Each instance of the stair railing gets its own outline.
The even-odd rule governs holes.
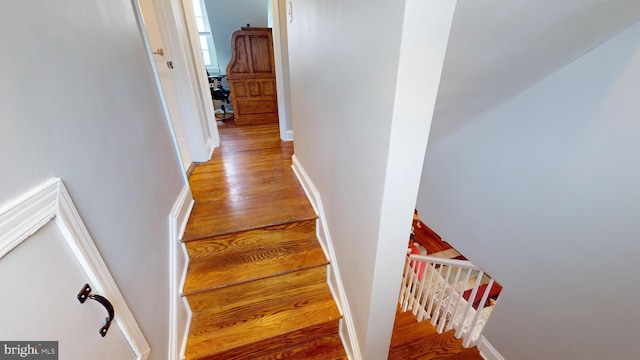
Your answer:
[[[403,277],[399,302],[403,312],[411,310],[419,322],[431,318],[431,324],[436,327],[438,334],[455,328],[455,338],[462,338],[464,347],[474,346],[478,342],[484,326],[494,306],[486,306],[490,291],[495,281],[490,279],[479,302],[474,301],[478,293],[483,277],[488,278],[482,269],[465,260],[449,259],[425,255],[408,254]],[[462,296],[466,292],[469,296]]]

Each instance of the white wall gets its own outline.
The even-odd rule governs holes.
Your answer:
[[[430,121],[455,2],[411,0],[405,2],[374,0],[344,2],[317,0],[294,0],[292,6],[293,20],[288,30],[293,121],[296,156],[320,193],[332,242],[356,332],[359,353],[367,360],[386,359],[401,278],[401,274],[420,175]]]
[[[234,32],[249,24],[253,27],[267,27],[269,7],[268,0],[205,0],[205,5],[209,20],[221,73],[226,75],[226,68],[230,60],[231,54],[231,37]]]
[[[49,1],[0,3],[2,46],[0,59],[0,204],[51,177],[62,178],[99,249],[152,348],[151,359],[165,359],[167,354],[169,305],[168,272],[168,214],[185,182],[155,86],[151,69],[130,1],[111,1],[108,6],[97,0],[78,0],[61,4]]]
[[[486,337],[506,359],[635,359],[640,349],[636,326],[640,317],[637,261],[640,254],[638,239],[640,164],[640,101],[640,24],[636,24],[488,114],[472,121],[455,133],[442,138],[433,128],[425,161],[418,205],[422,219],[475,263],[486,268],[505,287],[486,329]]]

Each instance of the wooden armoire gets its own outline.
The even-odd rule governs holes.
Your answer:
[[[231,41],[232,50],[231,59],[227,67],[227,77],[230,89],[232,105],[234,110],[235,122],[238,125],[278,122],[278,113],[272,32],[270,28],[241,27],[242,29],[233,33]]]

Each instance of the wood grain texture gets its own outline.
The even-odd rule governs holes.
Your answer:
[[[227,69],[227,76],[231,93],[231,99],[235,113],[235,124],[240,125],[267,123],[278,123],[277,98],[275,87],[275,77],[274,54],[271,28],[257,28],[243,27],[242,29],[233,33],[231,41],[232,49],[231,59]]]
[[[245,250],[197,260],[190,262],[183,293],[188,295],[204,291],[269,277],[328,264],[323,251],[316,240],[299,240],[281,243],[275,246],[271,245],[257,246]]]
[[[341,316],[325,283],[324,287],[308,287],[292,294],[283,295],[271,298],[260,297],[259,300],[243,306],[232,306],[221,312],[214,308],[194,315],[192,322],[187,345],[188,353],[187,358],[197,358],[203,355],[214,354],[232,349],[237,349],[250,358],[244,345],[250,345],[256,342],[261,342],[320,323],[338,321]]]
[[[346,360],[347,358],[341,343],[336,342],[339,338],[338,333],[339,325],[337,321],[329,321],[279,335],[273,338],[255,342],[251,344],[243,346],[242,350],[234,348],[211,355],[202,355],[198,359],[217,360],[256,360],[279,359],[290,359],[307,360],[311,359],[324,360],[330,360],[335,359]]]
[[[305,240],[315,240],[316,236],[315,232],[316,226],[316,220],[307,220],[267,227],[221,235],[211,238],[187,242],[186,246],[189,257],[191,261],[218,256],[253,248],[281,242]]]
[[[291,168],[292,144],[281,142],[278,138],[279,134],[277,125],[263,125],[239,127],[230,126],[220,127],[221,145],[210,161],[198,165],[189,179],[193,195],[196,202],[183,237],[185,242],[234,232],[303,220],[315,219],[316,215]],[[245,133],[241,128],[248,128]]]
[[[190,259],[183,293],[188,299],[193,315],[187,344],[186,359],[347,359],[338,334],[340,315],[327,284],[327,259],[316,237],[316,216],[291,168],[292,145],[279,142],[277,125],[240,127],[224,124],[220,128],[222,145],[209,162],[197,165],[189,179],[196,202],[185,232],[184,239]]]
[[[483,359],[478,350],[477,347],[474,347],[463,350],[463,351],[448,358],[448,360],[476,360]]]
[[[196,165],[189,179],[196,204],[186,230],[184,238],[191,262],[184,289],[193,312],[193,318],[187,345],[186,359],[219,359],[230,360],[281,359],[320,360],[347,359],[338,334],[340,314],[327,286],[326,259],[316,239],[316,217],[291,169],[292,144],[280,142],[277,125],[235,126],[232,122],[219,126],[222,144],[210,162]],[[475,348],[464,349],[451,333],[439,334],[426,322],[418,323],[410,313],[397,312],[389,359],[481,359]],[[431,238],[439,250],[450,248],[447,243]]]
[[[277,359],[292,359],[303,360],[312,359],[335,360],[346,360],[348,359],[344,351],[341,340],[334,330],[333,334],[322,337],[317,337],[312,341],[298,342],[294,345],[276,352],[272,352],[267,355],[254,357],[254,359],[266,360]]]
[[[224,311],[229,307],[237,307],[253,302],[256,298],[269,297],[276,298],[286,296],[289,294],[298,292],[308,287],[315,288],[321,287],[326,280],[326,267],[322,266],[303,270],[263,279],[260,281],[253,281],[217,289],[210,291],[197,293],[188,297],[190,306],[193,312],[197,314],[208,311],[208,309],[216,309],[216,311]]]
[[[429,321],[418,322],[411,312],[402,312],[399,307],[396,313],[396,317],[389,353],[389,359],[405,360],[406,359],[420,360],[441,359],[456,359],[483,360],[475,347],[466,349],[462,346],[462,340],[455,338],[453,331],[449,331],[439,335]]]

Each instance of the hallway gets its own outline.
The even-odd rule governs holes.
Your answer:
[[[224,124],[219,127],[222,143],[210,161],[197,165],[189,179],[195,202],[183,239],[187,248],[190,261],[183,293],[188,299],[193,315],[186,351],[186,359],[266,359],[281,358],[338,360],[347,358],[338,333],[340,314],[326,282],[328,261],[316,237],[316,215],[291,169],[292,143],[280,142],[277,125],[257,125],[237,127],[232,124]]]
[[[190,241],[217,235],[293,221],[314,219],[316,216],[294,174],[291,168],[291,157],[293,153],[293,143],[280,141],[277,124],[238,126],[230,123],[219,126],[221,146],[215,150],[211,160],[197,165],[189,179],[195,203],[183,240]],[[274,206],[278,206],[278,211],[274,211]]]
[[[316,215],[291,168],[293,143],[280,141],[277,125],[235,126],[232,122],[219,125],[221,144],[210,161],[196,166],[189,179],[195,202],[183,239],[191,261],[183,293],[187,297],[194,314],[187,346],[187,359],[270,359],[274,358],[331,360],[347,359],[338,332],[338,322],[341,317],[326,283],[327,259],[317,240],[315,231]],[[417,323],[405,314],[398,312],[389,357],[396,359],[480,359],[476,348],[464,350],[451,333],[437,334],[427,322]]]

